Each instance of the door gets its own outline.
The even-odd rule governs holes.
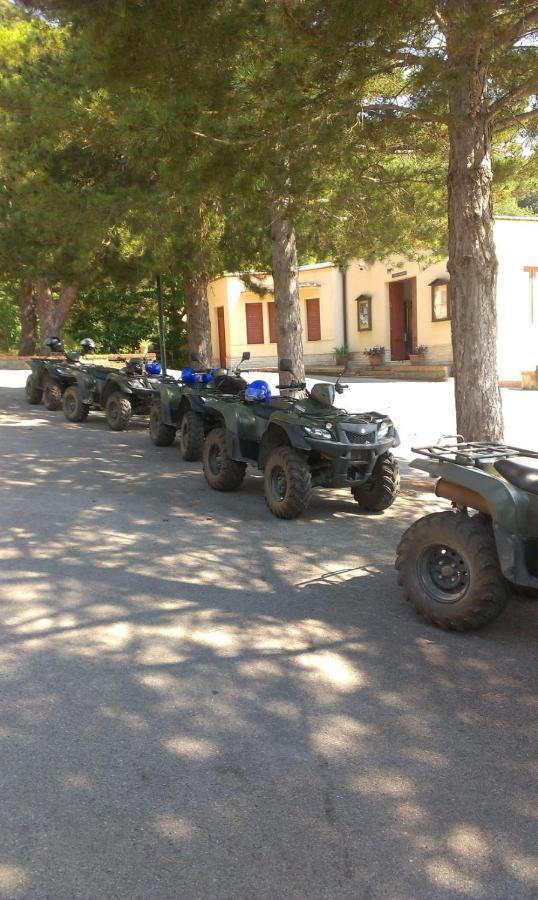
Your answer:
[[[224,307],[222,306],[217,308],[218,339],[219,343],[219,354],[220,366],[224,368],[226,367],[226,361],[227,357],[226,348],[226,337],[224,313]]]
[[[403,282],[389,283],[390,323],[391,357],[391,361],[401,361],[407,359],[406,344],[406,321],[404,295],[404,287]]]
[[[417,315],[416,292],[416,277],[389,284],[390,324],[391,350],[391,360],[400,361],[408,359],[417,343]]]

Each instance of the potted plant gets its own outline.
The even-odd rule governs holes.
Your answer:
[[[410,354],[410,360],[411,364],[416,365],[420,365],[424,363],[428,349],[427,345],[417,345]]]
[[[374,345],[373,347],[364,349],[364,352],[369,358],[370,365],[379,365],[383,363],[385,358],[385,350],[384,346]]]
[[[336,363],[337,366],[346,366],[349,360],[350,350],[348,346],[345,344],[334,348],[334,351]]]

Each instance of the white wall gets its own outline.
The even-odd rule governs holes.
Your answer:
[[[524,370],[534,370],[538,364],[538,282],[535,280],[534,322],[531,318],[529,274],[523,270],[525,266],[538,266],[538,217],[513,219],[498,217],[495,223],[495,241],[499,264],[497,296],[498,300],[498,356],[500,377],[504,380],[518,380]]]

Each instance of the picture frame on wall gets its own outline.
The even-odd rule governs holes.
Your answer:
[[[359,332],[372,330],[372,296],[363,294],[357,298],[357,323]]]

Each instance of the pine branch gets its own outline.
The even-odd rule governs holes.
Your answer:
[[[530,33],[538,28],[538,6],[536,6],[518,20],[518,21],[503,29],[499,34],[500,41],[506,45],[512,44],[521,38]]]
[[[522,82],[522,83],[495,100],[489,108],[488,119],[493,119],[503,109],[512,102],[523,97],[536,93],[538,90],[538,73],[533,73],[529,78]]]
[[[515,114],[496,121],[495,126],[496,131],[504,130],[504,129],[524,122],[537,116],[538,116],[538,106],[524,112]]]

